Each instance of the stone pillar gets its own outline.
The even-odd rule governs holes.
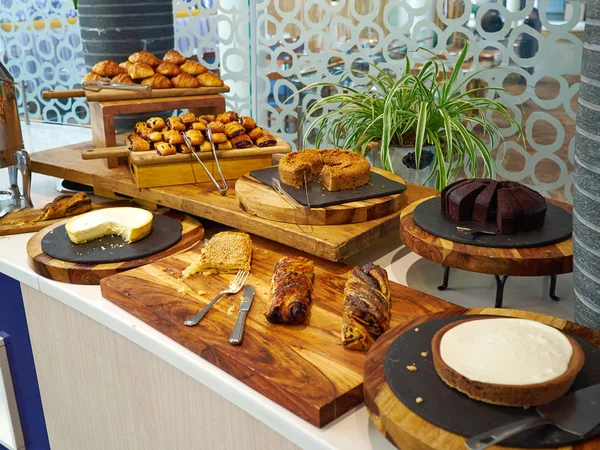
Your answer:
[[[574,273],[575,319],[578,323],[600,330],[600,0],[588,0],[587,5],[587,17],[585,29],[579,104],[576,125],[575,167],[574,218],[573,222],[574,252]]]

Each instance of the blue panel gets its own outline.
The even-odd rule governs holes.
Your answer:
[[[0,273],[0,331],[9,335],[8,342],[6,346],[7,354],[26,446],[27,450],[49,450],[50,448],[39,390],[26,319],[19,283],[13,279]]]

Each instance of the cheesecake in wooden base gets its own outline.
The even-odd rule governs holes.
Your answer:
[[[432,353],[436,372],[445,383],[474,399],[495,405],[527,407],[546,404],[562,396],[569,390],[584,362],[584,353],[575,340],[552,327],[533,321],[521,319],[495,317],[466,319],[448,324],[435,334],[432,341]]]

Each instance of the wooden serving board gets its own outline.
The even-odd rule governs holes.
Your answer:
[[[591,329],[565,320],[530,312],[501,309],[479,309],[448,310],[429,316],[404,319],[401,324],[385,333],[368,352],[365,363],[364,398],[371,420],[384,436],[399,449],[432,450],[461,450],[465,448],[465,438],[437,427],[426,421],[406,407],[393,393],[386,380],[383,363],[387,351],[391,343],[406,330],[413,328],[426,321],[450,316],[487,314],[500,316],[517,317],[536,321],[552,326],[579,337],[598,347],[600,346],[600,333]],[[560,450],[591,450],[600,448],[600,437],[590,441],[572,446],[562,446]],[[517,450],[513,447],[493,446],[492,449]],[[423,397],[423,402],[431,401],[435,402],[435,398]]]
[[[99,284],[100,280],[106,277],[154,262],[173,254],[188,250],[204,238],[204,229],[198,220],[179,212],[171,210],[161,210],[156,213],[167,215],[180,221],[182,225],[182,237],[180,241],[169,249],[145,258],[124,262],[105,264],[81,264],[68,262],[55,259],[43,252],[41,245],[42,240],[46,234],[70,220],[64,219],[37,233],[30,239],[27,245],[28,259],[30,265],[36,273],[52,280],[75,284],[94,285]]]
[[[541,247],[523,248],[502,248],[484,247],[459,243],[440,238],[422,229],[414,222],[413,215],[414,208],[426,199],[422,199],[407,206],[401,213],[400,235],[404,243],[414,252],[423,257],[446,266],[482,273],[512,276],[545,276],[573,272],[573,241],[572,237],[558,243]],[[563,202],[549,199],[547,200],[571,212],[572,206]]]
[[[8,214],[0,219],[0,236],[7,235],[12,235],[38,231],[49,226],[65,220],[64,218],[44,221],[37,220],[43,209],[29,209]],[[112,202],[92,203],[92,210],[110,207],[130,206],[131,202],[127,200]]]
[[[239,179],[235,185],[236,198],[240,206],[250,214],[266,219],[274,221],[307,225],[334,225],[354,223],[358,223],[381,218],[393,214],[406,204],[406,193],[397,194],[320,208],[311,208],[311,216],[306,216],[302,209],[295,208],[270,187],[253,178],[249,173]],[[395,174],[378,169],[372,167],[372,171],[380,174],[392,180],[405,184],[403,180]]]
[[[139,90],[132,90],[104,89],[97,92],[81,89],[53,91],[46,91],[42,93],[42,97],[47,100],[49,99],[62,98],[87,97],[88,101],[98,102],[120,100],[126,100],[175,97],[205,95],[223,93],[228,93],[230,89],[227,85],[220,87],[179,88],[161,89],[154,89],[149,93]]]
[[[182,280],[181,271],[189,265],[197,254],[195,250],[164,259],[156,263],[102,280],[100,284],[103,296],[208,361],[315,426],[322,427],[362,402],[363,365],[366,354],[344,349],[340,341],[342,321],[342,295],[349,267],[315,258],[315,279],[311,314],[307,323],[295,326],[273,325],[267,322],[265,316],[269,303],[270,280],[275,263],[284,255],[309,255],[252,235],[253,253],[251,275],[246,283],[255,286],[256,295],[247,320],[242,346],[231,346],[228,341],[236,320],[240,301],[240,294],[222,298],[196,327],[185,327],[182,322],[202,308],[219,292],[226,287],[234,274],[198,275]],[[405,317],[414,317],[455,308],[453,304],[392,282],[392,324],[401,323]],[[190,290],[187,294],[178,292],[182,286]]]
[[[390,234],[399,232],[399,214],[395,213],[381,218],[360,223],[331,226],[305,225],[289,224],[262,219],[246,212],[239,207],[236,200],[233,183],[229,183],[229,189],[226,196],[219,195],[211,183],[143,189],[138,188],[126,167],[109,169],[102,160],[85,161],[81,159],[81,151],[90,147],[88,142],[31,154],[32,170],[39,173],[66,179],[173,208],[197,216],[202,217],[283,243],[323,258],[337,261],[347,257]],[[406,193],[408,203],[433,195],[437,192],[433,189],[409,184]]]

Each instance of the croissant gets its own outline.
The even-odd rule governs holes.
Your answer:
[[[91,200],[85,192],[81,192],[73,194],[66,194],[58,196],[50,203],[44,207],[40,215],[36,220],[41,221],[51,220],[80,214],[91,210],[92,206]]]
[[[200,151],[212,151],[212,147],[211,143],[207,140],[205,140],[203,144],[200,145]]]
[[[163,118],[159,117],[152,117],[145,122],[149,127],[150,127],[155,130],[161,130],[165,128],[166,124]]]
[[[273,146],[277,144],[275,137],[270,134],[266,133],[264,135],[256,140],[256,143],[258,147],[264,147]]]
[[[233,145],[232,145],[231,141],[227,140],[225,142],[217,143],[217,150],[228,150],[233,149]]]
[[[253,143],[249,136],[245,134],[241,134],[231,138],[231,142],[234,148],[239,149],[252,147]]]
[[[166,131],[163,135],[164,140],[169,143],[172,144],[176,145],[183,144],[184,140],[179,131],[175,130],[169,130],[171,131]]]
[[[155,148],[158,154],[162,156],[172,155],[176,153],[176,147],[173,145],[165,142],[162,142],[155,144]]]
[[[171,81],[163,75],[159,74],[155,74],[151,76],[142,80],[141,85],[149,85],[153,89],[167,89],[173,87]]]
[[[204,142],[204,137],[200,131],[194,130],[187,130],[185,134],[189,139],[192,145],[202,145]]]
[[[343,319],[342,332],[342,343],[346,348],[363,351],[368,349],[377,338],[389,328],[391,317],[391,293],[387,273],[384,269],[371,263],[361,267],[354,267],[348,275],[348,279],[344,291]]]
[[[127,137],[127,139],[129,150],[136,152],[139,151],[150,151],[150,143],[139,135],[135,133],[130,133]]]
[[[93,72],[101,76],[111,78],[115,76],[126,72],[124,68],[120,67],[115,61],[109,60],[103,60],[94,65],[92,69]]]
[[[129,61],[128,60],[120,63],[119,62],[119,66],[123,68],[127,72],[130,65],[134,64]]]
[[[263,129],[259,127],[257,127],[248,132],[249,137],[255,142],[265,134]]]
[[[241,119],[241,124],[245,129],[249,131],[254,129],[256,128],[256,124],[255,120],[250,117],[246,116],[242,116]]]
[[[204,131],[207,129],[207,125],[203,122],[202,122],[198,121],[200,122],[195,122],[191,124],[191,129],[200,131]]]
[[[170,62],[179,66],[184,63],[186,59],[181,53],[176,50],[171,50],[167,52],[163,58],[164,61]]]
[[[169,77],[174,77],[183,72],[176,64],[166,61],[164,61],[157,66],[155,70],[156,72]]]
[[[126,73],[122,73],[122,74],[117,75],[112,78],[112,82],[118,84],[135,84],[132,78]]]
[[[224,86],[224,82],[215,74],[211,72],[206,72],[196,76],[196,78],[201,86],[210,87],[219,87]]]
[[[198,88],[199,84],[197,80],[192,76],[184,72],[182,72],[171,80],[175,88]]]
[[[214,132],[212,133],[213,141],[216,145],[217,144],[223,143],[227,141],[227,137],[226,137],[225,133],[221,133],[217,132],[217,133]]]
[[[223,133],[225,132],[225,128],[223,123],[217,121],[213,121],[209,123],[208,123],[207,127],[214,133]]]
[[[150,77],[155,73],[151,66],[141,63],[134,63],[127,69],[128,73],[132,79],[144,79]]]
[[[134,131],[137,133],[141,133],[144,130],[148,128],[148,124],[145,122],[137,122],[134,127]]]
[[[85,74],[84,76],[81,81],[83,82],[81,83],[88,81],[96,81],[102,77],[96,73],[92,72]]]
[[[182,122],[187,125],[194,123],[196,121],[196,117],[194,113],[189,112],[181,115],[179,117]]]
[[[181,121],[178,117],[169,117],[167,120],[167,126],[170,130],[185,131],[186,127]]]
[[[153,68],[156,68],[162,61],[154,55],[146,51],[139,51],[129,56],[128,60],[132,63],[142,63],[148,65]]]
[[[186,60],[180,67],[184,72],[192,76],[196,76],[207,72],[208,69],[198,62],[191,60]]]
[[[234,137],[245,133],[245,129],[244,128],[240,123],[236,122],[230,122],[226,124],[225,123],[224,130],[226,135],[230,139]]]
[[[271,303],[266,315],[267,321],[273,324],[296,324],[303,323],[309,315],[312,302],[312,290],[314,278],[314,266],[313,262],[303,257],[282,257],[276,265],[271,281]]]

